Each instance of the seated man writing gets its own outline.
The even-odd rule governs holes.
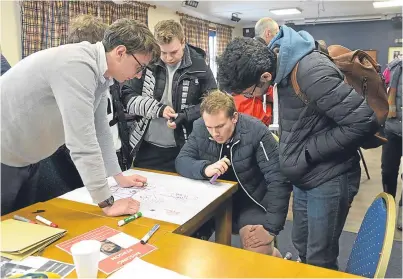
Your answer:
[[[176,171],[183,176],[194,179],[209,179],[218,173],[220,179],[236,181],[240,184],[240,190],[235,194],[233,202],[234,220],[234,229],[239,231],[242,247],[247,250],[270,255],[281,256],[277,249],[273,247],[275,237],[283,228],[288,210],[289,200],[292,186],[280,172],[278,148],[277,144],[271,133],[263,123],[257,119],[237,112],[233,97],[216,90],[203,99],[200,110],[203,117],[194,122],[193,130],[187,142],[181,150],[176,160]]]

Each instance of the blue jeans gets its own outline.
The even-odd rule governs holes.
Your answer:
[[[358,191],[360,183],[361,171],[360,167],[358,166],[348,172],[338,176],[323,184],[315,188],[308,190],[302,190],[294,186],[293,191],[293,219],[292,240],[295,247],[299,253],[302,262],[313,265],[338,270],[338,264],[337,260],[339,253],[339,239],[345,223],[349,209],[354,198]]]

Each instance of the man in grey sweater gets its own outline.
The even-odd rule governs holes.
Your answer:
[[[108,216],[114,216],[136,213],[140,204],[131,198],[114,201],[106,181],[107,176],[113,176],[121,187],[143,186],[147,179],[140,176],[123,176],[117,159],[107,117],[107,91],[114,78],[120,82],[134,78],[141,78],[142,71],[153,58],[159,56],[159,47],[147,26],[134,20],[120,19],[111,25],[105,33],[103,41],[96,44],[86,42],[61,46],[37,52],[22,60],[0,78],[1,94],[1,184],[2,188],[1,203],[2,215],[24,206],[25,189],[36,187],[37,167],[39,161],[49,156],[65,143],[85,185],[90,193],[94,202],[98,204]]]

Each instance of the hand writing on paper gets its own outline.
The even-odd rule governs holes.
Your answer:
[[[144,177],[136,174],[128,176],[124,176],[123,174],[117,174],[119,175],[115,175],[114,177],[117,183],[122,187],[143,187],[145,184],[146,186],[147,178]]]
[[[205,175],[208,177],[212,177],[216,174],[221,175],[225,173],[228,169],[228,168],[231,164],[229,159],[225,157],[215,163],[208,166],[205,170]]]
[[[270,243],[273,245],[275,244],[273,242],[274,236],[270,235],[268,231],[261,225],[248,225],[241,229],[249,230],[249,232],[245,232],[244,235],[243,233],[244,237],[242,240],[243,246],[246,247],[256,248],[260,246],[267,245]]]
[[[131,198],[125,198],[115,201],[113,205],[108,207],[102,208],[103,212],[108,216],[132,215],[138,212],[140,206],[140,202]]]

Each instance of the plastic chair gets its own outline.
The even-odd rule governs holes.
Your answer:
[[[374,200],[370,207],[368,208],[353,246],[347,265],[346,272],[357,275],[369,278],[384,278],[388,264],[391,252],[394,237],[396,217],[395,201],[391,195],[386,193],[380,193]]]

